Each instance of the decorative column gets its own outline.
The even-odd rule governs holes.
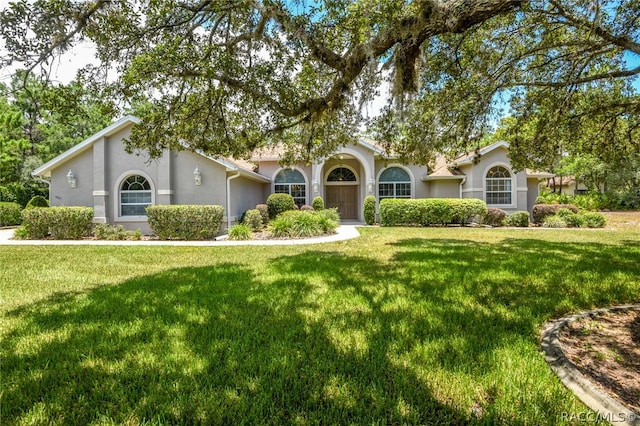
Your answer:
[[[107,155],[106,150],[106,146],[107,142],[105,136],[93,144],[93,195],[94,223],[108,223],[108,209],[107,209],[109,193],[107,189],[106,172],[106,159]]]
[[[158,160],[158,185],[156,201],[157,205],[169,205],[173,202],[171,200],[173,193],[171,181],[171,151],[165,148],[162,155]]]

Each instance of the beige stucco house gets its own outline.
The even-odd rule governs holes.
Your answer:
[[[144,209],[147,205],[164,204],[217,204],[225,207],[225,223],[229,225],[240,217],[244,211],[265,202],[270,193],[283,192],[291,194],[298,205],[310,204],[315,196],[322,196],[327,207],[337,207],[343,220],[363,221],[363,200],[368,195],[375,195],[378,201],[385,198],[428,198],[432,197],[477,198],[485,200],[490,207],[498,207],[508,211],[531,210],[538,193],[538,181],[553,176],[547,173],[535,173],[527,170],[516,172],[510,166],[507,142],[499,142],[483,148],[476,153],[460,157],[451,163],[440,157],[433,171],[424,166],[398,163],[384,156],[384,152],[372,140],[360,139],[356,144],[343,147],[331,157],[310,165],[299,164],[292,167],[281,167],[276,149],[256,154],[249,162],[217,158],[190,151],[165,151],[159,159],[150,159],[145,153],[127,154],[123,141],[139,119],[129,116],[114,123],[35,170],[34,175],[50,178],[50,205],[85,206],[94,207],[95,222],[121,224],[128,228],[148,230]]]

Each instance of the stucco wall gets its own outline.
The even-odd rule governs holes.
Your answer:
[[[524,171],[515,173],[511,167],[507,149],[502,147],[499,147],[479,158],[478,164],[461,166],[460,168],[467,177],[467,179],[462,189],[464,198],[476,198],[485,199],[486,184],[485,179],[487,174],[490,169],[496,166],[506,167],[514,178],[512,181],[512,204],[495,206],[509,212],[520,210],[528,210],[528,188],[526,174]]]
[[[71,160],[51,171],[50,200],[50,205],[55,206],[82,206],[93,207],[93,153],[92,149],[88,149]],[[71,170],[76,178],[76,188],[71,188],[67,180],[67,174]]]
[[[188,151],[172,152],[171,162],[172,190],[173,188],[172,204],[179,204],[216,205],[226,206],[226,170],[223,166],[197,154]],[[196,166],[201,173],[201,185],[195,185],[194,172]]]
[[[230,181],[231,195],[231,216],[232,220],[239,220],[244,211],[250,209],[254,209],[257,204],[265,203],[266,199],[263,199],[264,187],[269,187],[269,184],[263,184],[254,180],[241,176]]]
[[[460,198],[460,180],[446,180],[430,181],[430,189],[429,193],[431,198]]]

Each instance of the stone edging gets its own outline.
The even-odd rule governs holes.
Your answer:
[[[601,390],[578,370],[576,366],[567,358],[561,347],[559,340],[559,335],[563,328],[575,320],[585,318],[592,318],[605,313],[640,309],[640,304],[636,305],[626,305],[594,310],[566,317],[547,324],[543,330],[541,348],[545,354],[545,359],[566,387],[573,391],[580,400],[591,409],[599,413],[602,419],[608,420],[612,424],[619,424],[633,426],[640,426],[640,415],[632,411]]]

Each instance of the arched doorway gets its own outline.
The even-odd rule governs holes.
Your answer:
[[[348,166],[344,165],[339,165],[329,170],[326,176],[325,183],[325,204],[327,208],[337,208],[340,215],[341,219],[354,220],[358,220],[358,193],[359,183],[358,176],[355,170]]]

